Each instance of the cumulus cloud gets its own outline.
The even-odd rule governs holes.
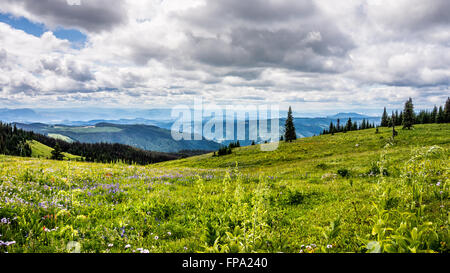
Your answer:
[[[126,8],[122,0],[106,1],[108,0],[83,1],[78,5],[69,4],[66,0],[42,0],[38,1],[28,0],[3,0],[0,11],[13,13],[14,15],[26,17],[34,21],[41,22],[53,28],[60,27],[64,27],[81,29],[88,32],[98,32],[106,30],[110,30],[114,27],[118,25],[126,22],[127,18],[124,12]]]
[[[418,0],[321,1],[303,0],[227,0],[139,1],[127,0],[109,1],[103,0],[81,1],[81,5],[68,5],[66,0],[46,0],[38,2],[29,0],[4,0],[0,11],[44,24],[50,29],[39,38],[0,22],[0,97],[9,103],[23,101],[33,105],[59,103],[71,105],[93,103],[126,106],[159,104],[169,106],[175,103],[191,102],[195,96],[203,96],[205,100],[217,104],[237,101],[297,104],[306,109],[347,109],[369,107],[379,108],[384,105],[399,106],[411,95],[423,107],[431,106],[447,97],[450,79],[450,41],[449,20],[450,4],[445,0],[422,1]],[[57,38],[51,31],[58,27],[80,30],[87,34],[87,42],[83,48],[73,49],[69,41]]]

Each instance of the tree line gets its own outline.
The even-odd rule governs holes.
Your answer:
[[[233,148],[237,148],[241,147],[239,140],[236,142],[229,143],[229,145],[227,146],[223,146],[218,150],[217,155],[215,151],[213,154],[213,158],[215,156],[221,156],[225,155],[232,154],[232,150]],[[254,144],[255,143],[251,144],[254,145]]]
[[[7,124],[0,122],[0,154],[19,156],[28,157],[32,155],[32,151],[30,145],[26,142],[31,139],[32,134],[17,128],[15,125]]]
[[[432,110],[421,110],[416,114],[414,111],[414,106],[410,97],[405,104],[404,110],[400,112],[396,111],[389,116],[387,112],[385,107],[383,112],[380,126],[385,127],[399,126],[403,125],[405,129],[406,128],[411,128],[413,124],[445,123],[450,123],[450,98],[447,99],[444,105],[439,106],[439,108],[435,105]]]
[[[404,105],[404,109],[400,112],[397,110],[389,116],[385,106],[381,119],[380,127],[388,127],[403,126],[404,129],[408,129],[412,128],[414,124],[445,123],[450,123],[450,98],[447,98],[445,105],[440,107],[434,106],[433,110],[421,110],[417,113],[415,113],[412,98],[409,98]],[[329,128],[324,130],[321,134],[332,134],[340,132],[369,129],[376,127],[374,123],[370,124],[365,118],[359,126],[356,122],[352,122],[350,117],[345,125],[340,124],[339,118],[336,125],[331,121]]]
[[[332,122],[330,122],[329,128],[323,130],[322,135],[339,133],[340,132],[345,132],[343,133],[350,131],[363,130],[367,129],[376,128],[375,123],[370,123],[369,120],[363,119],[361,123],[359,125],[355,120],[353,123],[351,118],[349,118],[345,124],[342,124],[338,118],[337,121],[336,125]]]
[[[82,161],[104,163],[115,163],[120,162],[128,164],[136,164],[143,165],[177,159],[186,156],[182,153],[176,153],[176,154],[148,151],[136,148],[128,145],[105,143],[85,143],[75,142],[71,143],[61,140],[52,138],[45,135],[19,129],[15,125],[0,123],[0,154],[28,157],[32,156],[32,150],[28,142],[34,140],[39,142],[54,149],[51,159],[61,160],[65,157],[61,156],[63,152],[82,157]]]

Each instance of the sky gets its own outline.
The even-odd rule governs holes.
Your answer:
[[[278,104],[282,110],[291,105],[296,113],[352,111],[371,113],[385,107],[399,110],[408,98],[412,97],[417,108],[428,108],[443,104],[449,95],[450,67],[450,0],[366,0],[323,0],[317,1],[295,0],[91,0],[0,0],[0,108],[47,108],[82,107],[158,108],[193,103],[194,99],[201,97],[206,104],[229,105],[247,105]]]

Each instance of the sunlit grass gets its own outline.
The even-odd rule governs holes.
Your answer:
[[[374,129],[301,139],[293,143],[280,143],[279,149],[273,152],[261,152],[258,145],[234,149],[232,155],[214,157],[210,154],[147,166],[130,166],[119,164],[98,164],[0,156],[0,217],[1,251],[16,252],[66,252],[79,250],[83,252],[337,252],[448,252],[449,236],[448,224],[449,188],[450,125],[417,125],[414,130],[401,130],[393,143],[390,139],[391,130],[383,127],[377,135]]]

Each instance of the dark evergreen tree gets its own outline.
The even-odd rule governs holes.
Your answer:
[[[285,133],[284,138],[286,142],[291,142],[297,138],[295,128],[293,122],[292,110],[290,106],[288,112],[288,116],[285,123]]]
[[[436,123],[437,121],[438,109],[436,105],[435,105],[431,114],[431,123]]]
[[[52,154],[51,159],[56,160],[63,160],[64,158],[64,154],[63,156],[62,151],[58,143],[56,143],[56,144],[53,151],[50,153]]]
[[[444,122],[449,123],[450,123],[450,98],[449,96],[445,103],[444,110]]]
[[[380,123],[381,127],[388,127],[389,119],[386,109],[386,107],[384,107],[384,110],[382,115],[381,124]]]
[[[444,123],[445,121],[445,116],[444,111],[442,107],[443,106],[440,106],[438,112],[437,119],[437,123]]]
[[[335,130],[333,122],[330,122],[330,124],[329,128],[328,133],[333,134],[334,134]]]
[[[346,125],[346,131],[351,131],[353,126],[353,124],[351,118],[349,118]]]
[[[413,101],[412,103],[412,98],[409,98],[405,103],[404,109],[403,112],[403,128],[411,129],[412,126],[413,128],[414,121],[415,119]]]
[[[364,118],[361,124],[360,129],[361,130],[363,130],[367,128],[366,120]]]

